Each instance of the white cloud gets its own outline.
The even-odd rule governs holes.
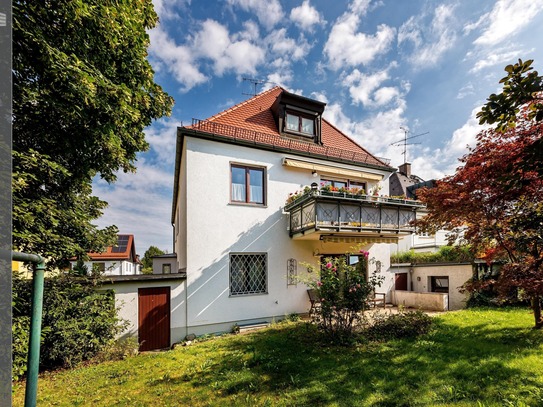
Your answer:
[[[148,164],[145,159],[139,159],[137,174],[129,173],[119,173],[115,184],[109,185],[104,181],[98,180],[93,183],[93,193],[109,204],[102,217],[97,220],[96,224],[101,227],[116,225],[121,233],[135,234],[138,255],[142,255],[151,244],[172,251],[170,218],[173,181],[173,168],[161,169],[156,166]]]
[[[379,157],[384,157],[393,158],[392,165],[400,165],[403,159],[398,148],[390,145],[397,141],[403,134],[400,128],[406,121],[405,114],[406,105],[404,100],[399,99],[397,107],[387,110],[377,112],[358,122],[350,119],[343,111],[342,106],[338,103],[331,103],[327,105],[324,114],[325,119],[327,120],[373,154]]]
[[[442,57],[444,53],[454,46],[457,38],[456,29],[456,20],[454,14],[454,6],[439,5],[433,12],[433,15],[429,24],[425,21],[430,17],[427,13],[412,17],[401,26],[398,32],[398,44],[401,45],[407,42],[412,43],[413,49],[408,51],[410,56],[407,59],[417,67],[427,67],[436,65]]]
[[[476,137],[479,132],[488,127],[486,126],[479,125],[479,121],[476,117],[476,115],[481,109],[481,105],[472,110],[469,118],[463,126],[453,132],[452,138],[447,142],[445,150],[458,157],[462,156],[469,151],[468,150],[467,146],[474,147],[476,143]]]
[[[543,9],[543,0],[532,0],[528,1],[522,0],[498,0],[495,4],[492,10],[488,13],[482,16],[477,23],[466,26],[465,31],[469,31],[480,26],[486,26],[483,32],[474,42],[476,45],[489,46],[495,45],[507,39],[516,34],[531,22]]]
[[[245,40],[253,42],[258,42],[260,39],[260,33],[258,25],[253,21],[250,20],[243,23],[244,30],[239,32],[232,35],[232,40],[237,41],[241,40]]]
[[[151,62],[155,68],[164,69],[169,73],[173,75],[177,82],[183,85],[181,91],[185,92],[198,85],[207,81],[209,78],[200,71],[198,64],[195,60],[192,50],[188,47],[184,45],[177,45],[173,39],[163,29],[160,25],[149,32],[150,40],[150,45],[149,50]]]
[[[445,175],[449,175],[452,173],[441,170],[444,164],[448,164],[449,160],[449,156],[439,149],[432,150],[427,148],[419,152],[415,158],[411,162],[412,173],[418,176],[424,180],[439,179],[443,178]]]
[[[176,143],[177,127],[181,125],[181,121],[173,117],[168,117],[157,120],[145,130],[145,139],[149,144],[151,149],[157,156],[156,162],[161,164],[162,166],[166,165],[173,165],[174,159],[174,155],[172,152],[172,148]]]
[[[412,172],[417,175],[426,180],[435,179],[439,179],[447,175],[452,175],[460,165],[459,159],[469,152],[468,146],[473,147],[476,145],[476,138],[477,134],[488,127],[479,125],[476,116],[481,107],[480,106],[473,109],[468,119],[462,126],[453,132],[452,136],[445,144],[443,149],[439,148],[434,149],[427,147],[416,149],[417,153],[412,162]]]
[[[284,69],[268,74],[267,77],[267,82],[262,90],[267,90],[275,86],[280,86],[288,90],[290,85],[293,79],[292,73],[289,69]]]
[[[266,38],[265,41],[268,45],[271,52],[277,55],[282,56],[284,60],[298,61],[306,57],[311,48],[311,46],[302,34],[297,41],[287,36],[287,30],[284,28],[272,31]]]
[[[328,103],[328,98],[325,91],[322,92],[312,92],[310,96],[314,99],[325,103]]]
[[[208,19],[202,23],[201,30],[196,33],[193,40],[193,50],[198,56],[211,59],[214,63],[214,71],[216,75],[221,76],[227,71],[232,71],[237,74],[252,73],[256,73],[256,67],[264,61],[265,51],[258,46],[245,39],[237,41],[232,41],[227,28],[216,21]]]
[[[284,14],[281,5],[278,0],[226,0],[232,6],[238,6],[245,11],[252,12],[256,15],[261,24],[268,29],[272,28],[284,18]]]
[[[362,32],[357,32],[361,21],[361,17],[367,12],[369,1],[358,1],[352,3],[349,8],[350,10],[339,17],[332,27],[327,41],[324,47],[324,52],[328,59],[330,68],[336,70],[346,66],[355,66],[361,64],[367,65],[377,56],[387,52],[390,48],[395,36],[395,29],[384,24],[380,24],[377,28],[377,32],[373,35],[369,35]]]
[[[497,66],[503,66],[511,62],[515,62],[519,55],[528,55],[535,50],[533,48],[529,50],[511,49],[511,45],[506,47],[485,49],[478,52],[468,54],[467,57],[476,57],[476,64],[470,69],[470,73],[475,73],[489,67]]]
[[[312,6],[310,4],[309,0],[304,0],[301,6],[296,7],[292,9],[290,15],[290,19],[303,30],[306,31],[312,32],[315,25],[324,25],[326,22],[320,13]]]
[[[394,103],[398,105],[405,103],[403,99],[404,95],[408,93],[410,89],[410,83],[407,81],[401,81],[401,91],[399,86],[382,86],[385,82],[390,80],[389,69],[397,66],[396,62],[392,62],[388,68],[384,68],[377,72],[370,74],[365,74],[355,69],[341,81],[344,86],[348,86],[350,95],[355,106],[361,103],[366,107],[373,108],[381,108],[387,105]]]
[[[323,116],[326,120],[335,126],[347,135],[352,135],[355,124],[343,113],[343,107],[338,103],[331,103],[326,106],[324,111]]]
[[[357,105],[361,103],[366,106],[371,106],[378,105],[374,95],[376,90],[385,80],[389,79],[388,71],[384,70],[368,75],[362,73],[357,69],[356,69],[345,78],[344,84],[349,85],[349,92],[354,104]]]
[[[185,8],[190,5],[190,0],[153,0],[153,6],[155,11],[159,17],[161,21],[177,19],[180,15],[179,9],[183,10]]]
[[[470,82],[469,82],[459,90],[457,95],[456,98],[458,99],[462,99],[470,95],[476,94],[475,93],[473,84]]]

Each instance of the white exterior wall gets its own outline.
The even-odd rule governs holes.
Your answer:
[[[421,265],[413,266],[412,282],[414,291],[423,292],[431,292],[430,276],[449,276],[449,310],[456,310],[465,308],[466,302],[469,296],[467,293],[460,293],[459,288],[473,276],[473,269],[471,264],[453,264],[449,265]]]
[[[129,322],[128,327],[117,337],[138,336],[138,288],[159,287],[165,287],[169,286],[171,290],[170,294],[171,316],[170,328],[171,332],[171,344],[182,341],[186,335],[185,302],[185,292],[184,290],[185,282],[181,280],[175,280],[171,281],[154,281],[116,282],[111,285],[104,285],[102,289],[113,289],[115,293],[115,304],[119,311],[118,317]]]
[[[178,215],[180,224],[175,247],[181,267],[186,267],[187,272],[188,316],[188,332],[198,334],[230,330],[235,323],[249,323],[283,317],[291,313],[308,312],[307,286],[303,283],[287,286],[287,260],[292,257],[298,261],[298,276],[307,275],[303,262],[318,264],[318,258],[313,256],[315,249],[324,254],[345,253],[352,245],[293,240],[287,232],[288,216],[282,212],[285,201],[289,194],[321,179],[312,177],[311,171],[287,168],[282,165],[283,154],[193,138],[185,137],[181,173],[179,179]],[[230,253],[267,253],[268,265],[267,294],[229,297],[229,257]],[[230,163],[266,167],[266,207],[230,204]],[[370,256],[381,261],[386,282],[379,291],[388,293],[393,283],[393,273],[388,272],[390,264],[390,253],[388,244],[375,244],[364,248],[370,251]],[[382,194],[388,194],[388,179],[383,184]],[[368,182],[368,189],[374,185]]]

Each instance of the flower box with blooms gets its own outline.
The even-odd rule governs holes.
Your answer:
[[[305,186],[303,190],[301,191],[297,191],[294,193],[290,193],[285,203],[287,205],[294,202],[300,198],[307,194],[311,191],[311,188],[309,186]]]

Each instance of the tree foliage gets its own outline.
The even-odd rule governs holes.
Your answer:
[[[129,2],[116,2],[109,0],[30,1],[18,0],[13,3],[13,187],[14,203],[13,230],[14,244],[17,249],[41,253],[57,263],[61,258],[84,253],[113,243],[116,230],[112,228],[100,231],[90,223],[100,215],[106,203],[90,195],[92,180],[97,174],[109,182],[115,181],[117,171],[135,171],[136,154],[148,148],[142,130],[155,119],[170,113],[173,101],[154,81],[152,68],[146,58],[149,41],[146,31],[155,26],[157,19],[151,1]]]
[[[111,343],[117,334],[123,330],[126,324],[118,318],[114,303],[113,291],[100,291],[96,289],[99,282],[91,278],[77,278],[62,274],[46,278],[44,284],[43,315],[40,360],[40,368],[45,369],[73,366],[91,358]],[[30,318],[32,280],[23,278],[18,274],[13,274],[13,316],[12,333],[13,377],[17,379],[25,374]]]
[[[143,258],[142,259],[143,268],[146,270],[152,269],[153,265],[152,257],[165,254],[165,252],[157,247],[155,246],[150,246],[144,254]]]
[[[457,169],[456,173],[438,182],[435,188],[418,191],[420,197],[427,205],[429,214],[417,224],[424,230],[435,230],[441,228],[451,230],[453,239],[462,234],[480,255],[490,261],[498,258],[508,260],[497,281],[487,280],[484,284],[495,284],[504,295],[514,289],[519,290],[531,300],[534,309],[535,327],[543,327],[541,315],[541,299],[543,295],[543,204],[543,181],[538,168],[538,162],[533,160],[533,151],[540,144],[543,137],[543,123],[533,112],[537,101],[533,100],[521,107],[515,117],[515,125],[488,129],[478,134],[476,146],[460,160],[463,165]],[[517,110],[515,99],[510,104],[511,114]],[[477,290],[477,283],[470,287]]]
[[[528,112],[525,113],[528,120],[533,120],[538,122],[543,120],[543,98],[541,92],[543,92],[543,77],[538,75],[538,72],[533,70],[532,64],[534,60],[528,60],[524,62],[519,58],[518,63],[507,65],[505,68],[507,75],[499,81],[503,86],[502,92],[498,94],[492,94],[488,97],[487,102],[476,116],[479,120],[480,125],[486,123],[497,126],[497,130],[504,131],[509,128],[515,127],[520,110],[523,106],[528,105]]]

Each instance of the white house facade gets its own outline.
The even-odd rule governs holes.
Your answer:
[[[378,291],[385,293],[390,301],[394,284],[394,273],[390,271],[390,246],[413,231],[412,221],[421,205],[416,201],[388,198],[388,178],[396,170],[371,154],[321,117],[326,104],[295,95],[277,86],[205,121],[194,121],[191,126],[178,128],[174,193],[172,212],[176,260],[171,269],[187,275],[182,300],[176,312],[184,312],[185,334],[202,334],[231,330],[234,325],[252,324],[283,318],[290,313],[306,313],[309,308],[307,287],[301,280],[314,277],[308,271],[308,265],[318,265],[322,257],[343,255],[356,246],[370,253],[369,272],[378,271],[385,281]],[[352,255],[351,262],[365,261]],[[172,343],[183,338],[172,338]]]

